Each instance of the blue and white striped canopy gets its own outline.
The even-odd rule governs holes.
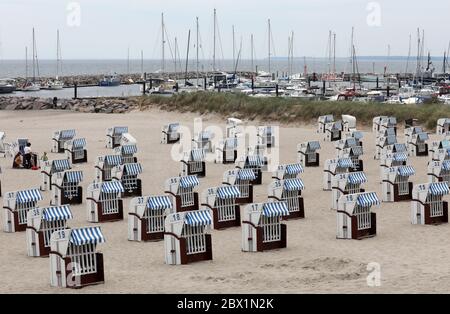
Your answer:
[[[342,122],[340,121],[336,121],[338,122],[334,122],[332,126],[332,129],[335,130],[342,130]]]
[[[191,161],[198,162],[204,161],[205,155],[204,150],[202,149],[194,149],[192,150],[190,155]]]
[[[346,147],[353,147],[358,145],[358,144],[355,138],[353,137],[349,137],[351,138],[347,138],[345,142]]]
[[[304,190],[304,184],[302,180],[298,178],[294,178],[296,179],[288,179],[284,180],[284,189],[288,191],[297,191]]]
[[[241,194],[237,186],[222,186],[217,188],[217,196],[221,199],[230,199],[237,198],[241,196]]]
[[[240,180],[252,181],[256,179],[256,176],[253,170],[251,169],[240,169],[238,173],[237,178]]]
[[[225,147],[228,149],[236,149],[238,145],[238,139],[236,138],[227,138],[225,141]]]
[[[192,175],[190,176],[186,176],[180,177],[180,186],[183,188],[188,188],[198,186],[200,183],[196,175]]]
[[[396,143],[397,143],[397,137],[394,135],[389,135],[391,136],[387,136],[385,140],[385,144],[388,145],[392,145]]]
[[[143,170],[142,169],[142,165],[139,163],[128,163],[130,164],[125,164],[124,167],[125,173],[129,175],[137,175],[141,174]]]
[[[106,155],[105,157],[105,161],[108,165],[113,166],[117,166],[122,164],[123,162],[122,156],[118,155]]]
[[[308,143],[308,151],[315,151],[321,149],[321,146],[319,141],[311,141],[309,142]]]
[[[402,143],[397,143],[395,144],[394,145],[394,151],[398,153],[402,153],[407,152],[407,148],[406,144]]]
[[[404,176],[407,177],[411,176],[415,174],[415,169],[411,166],[399,166],[397,172],[400,176]]]
[[[203,140],[209,140],[212,136],[211,132],[209,131],[202,131],[199,136],[200,139]]]
[[[41,192],[37,189],[29,189],[31,190],[26,190],[18,191],[16,201],[21,204],[23,203],[41,201],[43,198]]]
[[[443,149],[450,148],[450,141],[448,140],[442,140],[440,143],[440,148]]]
[[[173,207],[171,199],[169,196],[153,196],[148,198],[147,203],[147,208],[151,209],[152,210],[159,210],[170,209]]]
[[[286,165],[286,173],[290,175],[296,175],[304,172],[304,170],[301,164],[288,164],[290,165]]]
[[[392,157],[393,157],[392,159],[397,162],[404,162],[408,160],[408,155],[405,153],[394,153]]]
[[[444,160],[442,163],[442,169],[446,171],[450,171],[450,160]]]
[[[101,191],[101,192],[106,193],[122,193],[124,192],[124,188],[121,182],[115,180],[113,181],[102,182]]]
[[[114,135],[120,135],[126,133],[128,133],[128,127],[118,126],[120,127],[114,127]]]
[[[367,182],[367,178],[364,172],[355,172],[353,173],[349,173],[347,178],[347,182],[350,184],[362,184]]]
[[[121,146],[121,153],[124,155],[133,155],[137,153],[137,145],[133,144],[129,144],[131,145],[125,145]]]
[[[448,186],[447,182],[438,182],[434,183],[431,183],[429,186],[429,193],[434,196],[445,195],[449,194],[450,190]]]
[[[289,215],[289,211],[288,206],[286,202],[272,202],[268,203],[263,204],[262,216],[263,215],[267,217],[272,217],[287,216]]]
[[[396,133],[394,128],[388,128],[387,130],[386,128],[385,134],[388,136],[396,136]]]
[[[78,139],[74,139],[72,142],[73,149],[81,149],[85,147],[87,145],[86,140],[85,138],[76,138]]]
[[[250,166],[256,167],[260,167],[264,164],[262,158],[258,155],[250,155],[248,156],[247,157],[247,165]]]
[[[422,127],[418,126],[414,127],[413,126],[412,134],[416,134],[424,132],[423,131]]]
[[[351,147],[351,154],[354,156],[362,156],[364,153],[363,147],[361,146],[353,146],[355,147]]]
[[[270,135],[268,136],[272,135],[273,131],[272,133],[272,126],[266,126],[265,128],[264,126],[264,130],[263,134],[266,135]]]
[[[178,131],[178,130],[180,126],[180,124],[178,123],[171,123],[170,125],[169,123],[168,131],[170,132],[174,132]]]
[[[105,239],[101,231],[100,227],[88,227],[86,228],[72,229],[71,234],[70,240],[69,241],[75,245],[79,246],[87,244],[95,244],[104,243]]]
[[[65,140],[69,140],[75,137],[76,131],[73,129],[69,130],[61,130],[60,133],[59,138]]]
[[[43,212],[42,219],[46,221],[56,221],[72,219],[73,217],[72,213],[70,209],[70,206],[66,205],[61,206],[49,207],[43,209]]]
[[[83,172],[81,171],[67,171],[69,172],[65,172],[65,181],[69,183],[78,183],[83,181]]]
[[[63,159],[61,160],[53,160],[52,165],[52,170],[55,172],[60,172],[71,169],[70,163],[68,159]]]
[[[192,226],[204,226],[212,224],[212,219],[211,214],[209,210],[198,210],[200,211],[195,211],[187,212],[185,218],[185,224]]]
[[[340,158],[339,160],[338,158],[337,166],[340,168],[351,168],[355,165],[353,165],[353,161],[349,158]]]
[[[363,133],[360,131],[356,131],[352,133],[352,135],[355,139],[359,141],[360,140],[363,138]]]
[[[424,132],[420,133],[418,133],[418,136],[417,134],[419,140],[421,141],[425,141],[429,139],[428,133]]]
[[[381,204],[376,193],[374,192],[370,192],[368,193],[364,193],[359,195],[357,199],[357,205],[364,207],[368,207]]]

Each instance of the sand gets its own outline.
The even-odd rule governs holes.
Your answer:
[[[241,253],[241,227],[220,231],[212,231],[213,251],[214,260],[182,266],[169,266],[164,263],[163,242],[151,243],[136,243],[127,241],[127,213],[124,221],[100,224],[107,241],[98,248],[104,253],[105,283],[77,290],[52,288],[49,283],[49,258],[27,258],[25,233],[8,234],[0,231],[0,293],[301,293],[305,292],[320,293],[330,292],[339,293],[448,292],[450,288],[450,249],[446,240],[450,238],[450,226],[413,226],[410,222],[410,202],[386,203],[374,210],[377,214],[377,237],[360,241],[336,239],[336,212],[331,209],[331,192],[322,190],[322,167],[325,160],[335,156],[334,143],[321,142],[321,168],[308,168],[301,176],[307,186],[304,194],[306,219],[287,222],[288,234],[288,248],[262,253]],[[104,142],[106,129],[114,125],[129,125],[131,133],[138,139],[138,157],[144,168],[142,176],[144,195],[162,194],[165,179],[179,174],[180,164],[169,157],[171,146],[160,144],[160,128],[165,123],[177,121],[192,128],[195,115],[164,112],[155,110],[121,115],[90,114],[46,111],[0,111],[0,130],[6,132],[8,142],[24,135],[32,142],[34,151],[50,151],[52,132],[59,129],[76,128],[78,137],[87,137],[88,144],[89,163],[73,167],[84,171],[85,180],[82,185],[85,190],[94,177],[94,161],[97,156],[107,153]],[[296,162],[296,145],[300,142],[322,138],[311,125],[281,126],[280,158],[282,163]],[[10,159],[0,159],[3,172],[0,176],[3,192],[40,187],[40,171],[12,170]],[[364,159],[366,175],[370,178],[365,190],[377,192],[381,198],[379,161],[373,160],[375,140],[371,131],[366,128],[364,140],[365,152]],[[208,163],[207,177],[202,179],[198,192],[221,184],[223,171],[234,166]],[[417,173],[411,180],[415,183],[427,183],[426,168],[428,158],[410,158]],[[369,273],[367,266],[371,261],[381,265],[381,287],[368,287],[366,279]],[[75,218],[68,223],[72,227],[91,226],[85,219],[85,204],[71,207]],[[271,180],[271,173],[265,173],[262,186],[256,186],[255,201],[265,201],[267,197],[267,185]],[[224,119],[210,116],[205,118],[206,125],[216,124],[224,128]],[[50,203],[50,192],[45,192],[44,207]],[[58,159],[63,155],[49,154],[50,159]],[[129,199],[124,202],[127,212]]]

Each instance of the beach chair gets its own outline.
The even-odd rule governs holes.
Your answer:
[[[340,140],[342,136],[343,127],[342,122],[343,121],[334,121],[336,122],[331,122],[326,124],[325,128],[325,132],[324,141],[330,142],[334,142]]]
[[[259,128],[258,126],[257,137],[257,142],[259,145],[263,145],[269,148],[275,146],[276,142],[275,141],[276,134],[275,136],[275,127],[269,126],[260,126]]]
[[[305,142],[300,144],[297,146],[298,158],[298,162],[304,167],[318,167],[320,164],[320,156],[318,152],[317,152],[321,147],[319,142],[317,141],[308,141],[310,142]]]
[[[100,227],[87,227],[85,228],[67,229],[54,232],[51,237],[50,268],[50,283],[52,287],[67,288],[80,288],[85,286],[104,283],[104,267],[103,254],[97,251],[98,244],[105,243],[105,238],[101,231]]]
[[[296,163],[294,164],[287,164],[279,165],[276,171],[274,172],[273,173],[272,178],[276,180],[293,179],[297,178],[299,174],[304,172],[304,170],[301,164],[300,163]]]
[[[395,166],[397,167],[386,168],[382,177],[382,184],[383,202],[398,202],[402,201],[411,200],[412,198],[413,183],[408,181],[410,177],[415,174],[415,169],[411,166]]]
[[[264,165],[264,160],[258,155],[245,155],[247,156],[242,156],[237,159],[235,164],[237,169],[250,169],[254,172],[255,178],[254,180],[250,182],[253,185],[261,185],[262,183],[262,168]]]
[[[446,138],[440,141],[433,141],[429,147],[429,155],[433,161],[442,161],[447,159],[450,158],[449,155],[448,151],[450,150],[450,141]]]
[[[183,157],[181,161],[181,172],[183,176],[195,175],[198,177],[206,177],[206,172],[205,151],[202,149],[191,149],[191,150],[183,153]]]
[[[21,232],[26,231],[27,223],[28,211],[38,208],[38,202],[43,200],[41,192],[37,189],[30,189],[28,190],[24,190],[13,192],[9,192],[5,193],[3,201],[3,230],[8,233]]]
[[[116,155],[121,156],[122,160],[122,164],[134,163],[138,163],[137,157],[134,155],[138,152],[137,145],[135,144],[127,144],[129,145],[124,145],[116,147],[115,150]]]
[[[331,208],[334,210],[338,210],[340,196],[344,195],[362,193],[366,192],[361,186],[368,181],[366,176],[364,172],[353,172],[349,173],[339,174],[334,177],[332,183],[332,204]]]
[[[68,130],[62,130],[56,131],[53,133],[52,140],[52,145],[51,152],[54,153],[64,153],[65,151],[65,143],[74,139],[76,132],[73,128]]]
[[[357,145],[363,147],[363,140],[362,140],[364,136],[363,132],[355,130],[352,130],[352,131],[345,133],[344,133],[343,137],[346,138],[355,138],[356,142],[357,140]]]
[[[255,172],[251,169],[240,169],[236,168],[234,169],[225,171],[223,178],[223,185],[235,186],[239,189],[240,195],[236,198],[235,202],[238,204],[247,204],[253,202],[253,185],[250,183],[256,179]]]
[[[128,127],[122,126],[117,126],[108,129],[107,132],[106,147],[112,149],[118,146],[120,146],[121,139],[123,134],[128,133]]]
[[[324,134],[326,131],[326,124],[334,122],[334,118],[333,115],[323,115],[325,116],[320,116],[318,119],[318,126],[317,133]]]
[[[125,191],[122,193],[122,197],[137,197],[142,196],[142,181],[138,177],[143,171],[141,163],[127,163],[127,164],[116,166],[113,170],[113,180],[117,180],[120,181]]]
[[[374,192],[368,192],[366,193],[362,193],[342,195],[339,200],[337,214],[337,239],[352,239],[359,240],[370,237],[374,237],[376,234],[376,214],[370,211],[373,206],[379,206],[380,202],[376,193]]]
[[[443,200],[444,196],[449,194],[449,189],[448,182],[436,182],[432,183],[422,184],[415,185],[412,193],[411,210],[411,224],[434,225],[448,223],[448,202]]]
[[[61,206],[40,208],[36,208],[28,212],[26,233],[27,251],[28,256],[33,257],[45,257],[49,256],[51,249],[51,237],[54,232],[67,229],[67,221],[72,219],[73,217],[70,206],[66,205]]]
[[[378,116],[373,118],[373,125],[372,130],[376,135],[380,131],[381,125],[382,120],[389,118],[386,116]]]
[[[172,198],[172,203],[174,204],[174,208],[175,212],[193,211],[199,209],[198,193],[193,190],[199,185],[199,181],[197,176],[193,175],[189,176],[174,177],[166,180],[165,185],[165,193],[170,195]]]
[[[376,137],[381,136],[385,133],[387,129],[391,129],[394,131],[394,135],[397,136],[397,120],[396,118],[391,116],[392,117],[384,117],[381,119],[378,136]]]
[[[341,158],[348,158],[352,160],[353,164],[352,172],[353,171],[364,171],[364,163],[362,159],[361,160],[362,155],[363,157],[364,151],[362,146],[352,146],[354,147],[346,148],[339,154],[337,155]]]
[[[450,188],[450,160],[444,160],[442,161],[430,161],[428,164],[428,169],[427,174],[430,182],[447,182]]]
[[[164,144],[172,144],[176,143],[181,139],[181,135],[179,131],[180,125],[179,123],[170,123],[168,124],[163,126],[162,129],[162,134],[161,143]]]
[[[1,132],[0,130],[0,155],[2,155],[5,159],[9,152],[9,145],[6,143],[5,142],[6,137],[5,132]]]
[[[243,122],[239,119],[235,118],[229,118],[227,119],[226,128],[226,137],[229,138],[236,138],[240,136],[243,132],[242,127]]]
[[[71,163],[72,164],[87,163],[87,152],[86,145],[87,147],[86,139],[84,138],[78,138],[65,142],[64,150],[65,150],[67,158]]]
[[[98,157],[96,162],[95,169],[95,182],[111,181],[113,178],[113,169],[123,164],[123,161],[122,156],[118,155],[104,155],[106,156],[102,156]]]
[[[68,159],[62,159],[60,160],[44,161],[42,166],[41,173],[41,178],[42,178],[40,187],[41,191],[47,191],[52,189],[52,179],[54,175],[60,172],[63,172],[71,169],[71,165]]]
[[[437,135],[444,135],[450,132],[450,118],[442,118],[437,121]]]
[[[388,152],[384,149],[387,147],[395,144],[399,142],[397,142],[397,138],[395,135],[391,135],[386,137],[384,136],[378,137],[376,140],[376,145],[374,159],[378,161],[381,157],[383,153],[387,153]]]
[[[221,140],[216,148],[216,156],[215,163],[224,164],[229,164],[233,163],[234,164],[237,158],[238,140],[238,138],[234,137],[232,138],[227,138],[223,140]]]
[[[164,222],[167,215],[173,213],[173,206],[171,198],[168,196],[146,196],[142,197],[138,197],[131,199],[130,204],[128,218],[128,240],[140,242],[143,241],[160,241],[164,239]]]
[[[336,158],[332,159],[326,160],[324,167],[323,174],[323,190],[330,191],[332,190],[332,185],[333,179],[336,175],[349,172],[351,171],[349,170],[354,168],[353,161],[349,158]]]
[[[400,153],[394,153],[384,154],[380,160],[380,177],[383,177],[384,173],[385,173],[386,169],[393,167],[402,166],[406,166],[408,163],[408,155],[405,153]]]
[[[428,156],[428,146],[427,142],[429,138],[428,134],[425,132],[420,132],[422,133],[417,133],[408,138],[408,142],[407,142],[409,154],[411,156],[421,157],[422,156]]]
[[[268,202],[266,203],[255,203],[247,205],[244,210],[242,225],[242,251],[247,252],[260,252],[268,250],[278,249],[287,247],[287,227],[282,221],[285,217],[289,216],[289,211],[286,202]]]
[[[268,187],[268,197],[269,201],[274,202],[286,202],[289,212],[289,216],[286,217],[286,219],[301,219],[305,218],[305,214],[304,201],[302,196],[302,192],[305,188],[304,184],[302,180],[298,178],[287,179],[277,180],[271,183]]]
[[[95,183],[93,183],[88,186],[86,207],[87,213],[87,218],[88,222],[98,223],[123,220],[123,202],[121,198],[121,194],[124,193],[124,188],[120,181],[114,181]]]
[[[236,199],[240,197],[240,191],[236,186],[226,185],[217,187],[209,188],[202,194],[202,206],[212,212],[213,223],[212,224],[213,228],[217,230],[240,226],[241,222],[240,211],[240,206],[236,203]]]
[[[194,133],[194,137],[192,140],[192,147],[195,149],[202,150],[206,153],[211,153],[214,151],[212,142],[213,134],[209,131],[202,131],[195,134]]]
[[[79,185],[83,180],[83,171],[65,171],[63,172],[59,172],[54,175],[52,179],[52,194],[51,205],[55,206],[68,205],[73,205],[82,204],[83,200],[83,188]]]
[[[169,265],[181,265],[201,261],[212,260],[212,244],[210,231],[212,222],[212,214],[210,210],[198,210],[179,213],[174,213],[167,216],[165,220],[164,245],[165,251],[165,262]]]

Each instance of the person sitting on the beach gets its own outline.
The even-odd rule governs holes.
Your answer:
[[[22,163],[22,155],[19,151],[14,157],[13,166],[13,168],[21,168],[23,164]]]
[[[48,157],[47,152],[44,152],[41,158],[41,161],[44,162],[48,161]]]
[[[28,142],[24,148],[24,157],[23,164],[24,168],[29,169],[31,169],[33,165],[32,164],[32,156],[31,143]]]

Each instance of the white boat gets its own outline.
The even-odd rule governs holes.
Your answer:
[[[56,80],[50,80],[46,83],[45,88],[49,90],[59,90],[63,89],[64,85],[64,83],[58,80],[58,78],[54,79]]]
[[[449,104],[450,106],[450,95],[442,95],[438,97],[438,100],[445,104]]]
[[[39,91],[41,89],[41,85],[38,83],[37,83],[30,81],[26,81],[22,87],[22,91],[27,92]]]

